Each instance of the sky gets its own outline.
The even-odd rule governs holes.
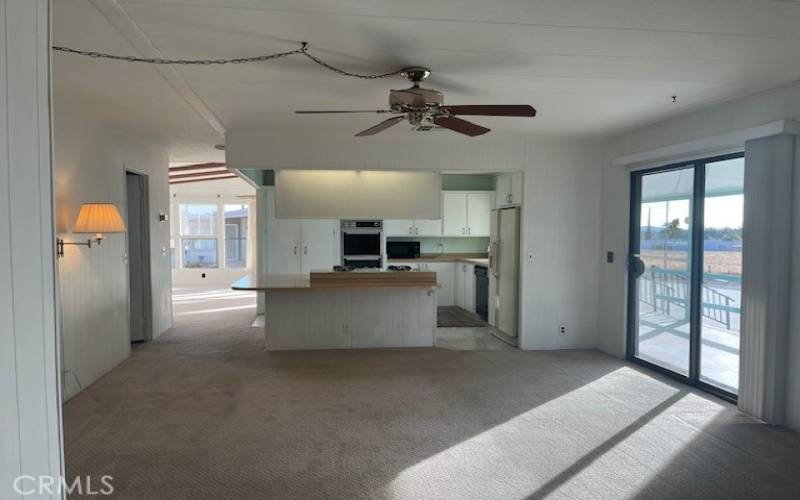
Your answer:
[[[733,195],[707,198],[705,202],[704,225],[710,228],[738,228],[742,227],[743,213],[743,195]],[[667,202],[644,203],[642,206],[641,225],[645,227],[648,223],[648,210],[651,226],[662,226],[667,222],[677,218],[680,222],[679,228],[688,229],[689,203],[687,199]]]

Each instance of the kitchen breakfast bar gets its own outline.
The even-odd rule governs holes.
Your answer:
[[[245,276],[231,286],[235,290],[265,292],[265,344],[267,350],[290,350],[356,348],[415,347],[433,346],[436,326],[436,272],[370,270],[346,272],[312,272],[308,275],[277,275]]]

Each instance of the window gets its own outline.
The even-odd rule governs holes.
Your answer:
[[[179,204],[180,218],[180,227],[182,255],[182,268],[219,268],[217,241],[215,232],[218,209],[217,204]]]
[[[243,269],[247,267],[248,241],[249,207],[248,203],[216,203],[212,201],[174,203],[172,209],[175,216],[170,224],[171,236],[170,245],[172,268],[195,269],[200,268],[204,269],[217,268]]]
[[[247,265],[247,254],[246,256],[249,208],[246,204],[224,204],[225,244],[225,263],[227,268],[245,268]]]

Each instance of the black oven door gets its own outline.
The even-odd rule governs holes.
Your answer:
[[[381,256],[381,238],[379,232],[343,232],[343,256],[349,256],[362,255]]]

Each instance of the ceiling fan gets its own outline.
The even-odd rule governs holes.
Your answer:
[[[294,113],[303,114],[375,113],[396,115],[381,122],[374,126],[355,134],[356,137],[371,136],[389,128],[404,120],[408,121],[414,131],[426,131],[441,127],[472,137],[488,133],[489,129],[457,117],[462,115],[486,116],[535,117],[536,111],[531,105],[460,105],[454,106],[444,105],[443,94],[436,90],[419,87],[419,83],[430,76],[430,69],[423,67],[410,67],[402,70],[402,75],[412,82],[412,87],[400,90],[390,90],[389,101],[389,109],[369,110],[335,110],[323,111],[299,110]]]

